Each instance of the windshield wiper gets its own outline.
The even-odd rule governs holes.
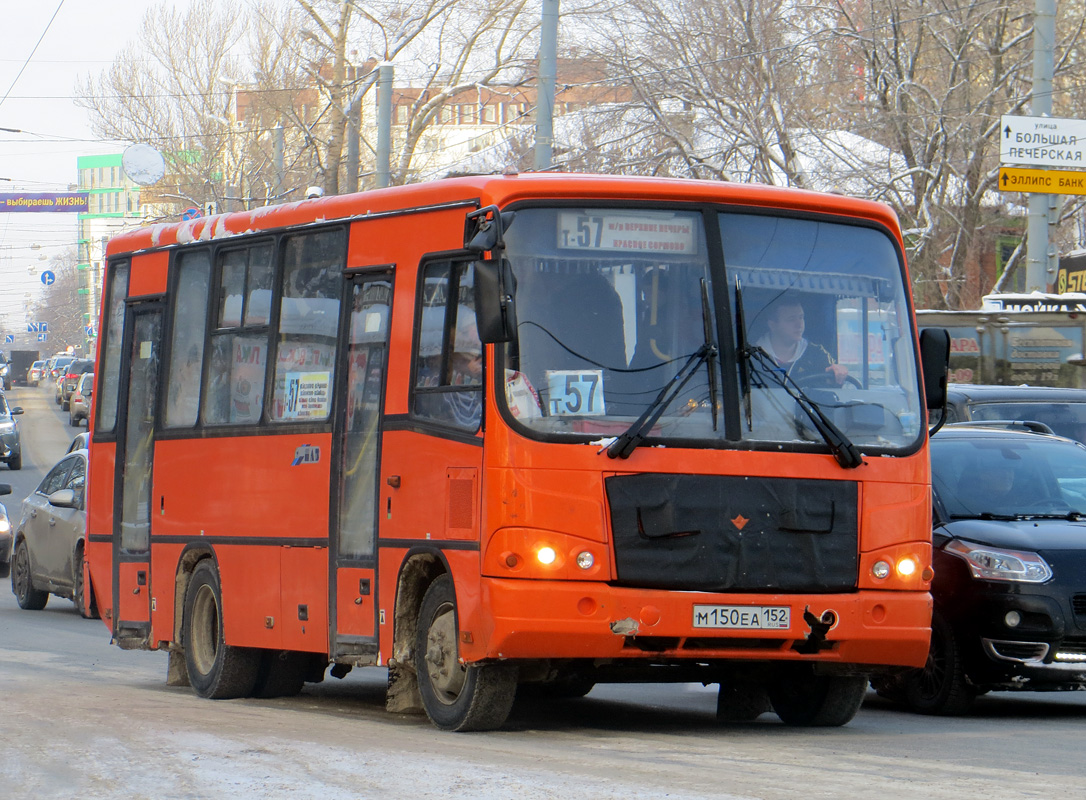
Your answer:
[[[857,468],[863,464],[862,456],[854,444],[824,413],[816,402],[786,373],[778,369],[775,362],[764,349],[756,345],[747,345],[738,351],[739,357],[756,365],[759,377],[767,376],[790,396],[805,413],[828,446],[840,466],[847,469]]]
[[[951,520],[968,519],[991,520],[1002,521],[1013,521],[1022,517],[1011,514],[998,514],[990,512],[979,512],[981,513],[959,514],[950,514]]]
[[[655,425],[666,409],[676,398],[701,365],[715,359],[717,352],[716,346],[710,342],[706,342],[690,355],[687,361],[634,422],[605,449],[610,458],[627,458],[644,440],[648,431]]]
[[[1075,511],[1070,511],[1061,513],[1035,513],[1029,512],[1018,514],[1019,518],[1030,519],[1058,519],[1072,521],[1079,521],[1085,518],[1082,512]]]
[[[744,407],[744,414],[748,432],[753,430],[752,406],[750,388],[750,366],[749,359],[740,357],[739,374],[740,393]],[[747,349],[746,325],[741,282],[738,274],[735,279],[736,311],[736,339],[737,351],[742,355]]]
[[[711,423],[713,431],[717,431],[718,425],[718,387],[717,362],[718,350],[713,339],[707,283],[705,279],[701,277],[700,282],[703,329],[703,347],[709,350],[704,360],[708,370],[708,379],[710,398]]]

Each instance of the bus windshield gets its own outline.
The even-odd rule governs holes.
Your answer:
[[[508,414],[531,435],[607,437],[621,435],[651,405],[658,414],[646,436],[649,443],[720,446],[744,440],[756,445],[825,443],[811,417],[800,409],[796,394],[816,405],[853,443],[869,450],[912,448],[922,430],[913,328],[905,294],[902,261],[891,237],[880,229],[837,221],[752,213],[589,207],[519,209],[506,234],[507,255],[516,278],[517,339],[504,347],[505,398]]]

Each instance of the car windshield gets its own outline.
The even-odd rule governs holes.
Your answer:
[[[1086,403],[1070,402],[1041,402],[1002,402],[974,403],[970,404],[970,418],[975,421],[1011,420],[1018,421],[1038,421],[1047,425],[1057,434],[1086,444]]]
[[[647,441],[745,439],[775,447],[781,442],[823,444],[823,437],[776,373],[787,372],[850,440],[862,447],[891,450],[913,447],[922,430],[913,332],[896,245],[882,230],[825,220],[785,218],[766,214],[719,213],[711,236],[702,213],[688,209],[520,208],[506,234],[507,254],[516,279],[517,340],[504,347],[505,400],[516,423],[540,435],[618,436],[649,409]],[[774,335],[783,316],[790,316],[789,339]],[[757,346],[766,356],[754,361],[742,346]],[[783,369],[768,360],[779,356]]]
[[[1014,437],[968,438],[932,438],[932,456],[933,486],[947,513],[953,518],[1040,516],[1071,516],[1086,513],[1086,448],[1080,444],[1042,436],[1023,435]]]

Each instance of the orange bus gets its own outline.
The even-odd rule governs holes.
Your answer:
[[[91,440],[86,579],[118,646],[169,651],[168,681],[210,698],[293,695],[306,683],[365,666],[388,667],[388,709],[426,714],[442,730],[493,729],[504,723],[518,690],[573,697],[602,682],[697,681],[720,685],[719,716],[734,721],[772,710],[789,725],[841,725],[853,718],[872,674],[925,663],[929,641],[931,557],[927,412],[939,391],[925,391],[901,237],[893,211],[870,201],[754,185],[595,176],[524,174],[459,178],[150,226],[118,236],[108,244]]]

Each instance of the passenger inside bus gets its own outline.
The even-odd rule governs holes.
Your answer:
[[[431,315],[424,312],[421,336],[419,368],[415,386],[424,389],[445,389],[437,392],[418,392],[416,398],[416,413],[434,420],[448,422],[459,428],[476,431],[481,423],[482,407],[482,381],[483,367],[482,348],[478,335],[474,310],[469,305],[457,305],[455,327],[451,332],[448,375],[442,375],[441,328],[443,307],[434,307]]]

